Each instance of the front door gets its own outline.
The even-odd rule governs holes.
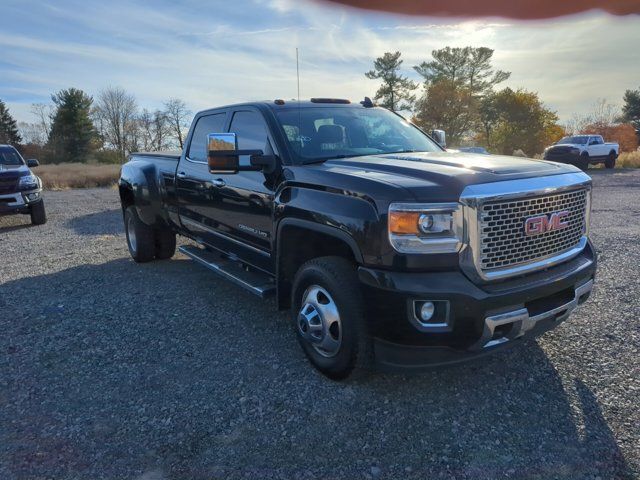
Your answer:
[[[271,272],[272,268],[271,263],[273,214],[272,214],[274,191],[269,179],[260,171],[241,171],[234,174],[212,174],[213,182],[217,186],[220,201],[210,205],[210,211],[220,237],[226,239],[225,247],[242,259],[258,267]],[[239,150],[261,150],[265,152],[271,151],[272,145],[267,125],[261,112],[248,107],[233,111],[228,131],[236,134]],[[250,166],[249,156],[241,156],[240,165]]]

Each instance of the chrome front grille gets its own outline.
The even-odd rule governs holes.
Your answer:
[[[588,191],[584,188],[554,194],[484,203],[479,206],[478,224],[479,234],[479,268],[485,272],[513,267],[527,264],[558,255],[577,246],[585,234],[588,204]],[[527,218],[543,215],[549,215],[562,211],[568,211],[569,215],[565,219],[568,226],[562,229],[548,231],[532,236],[526,236],[524,226]]]

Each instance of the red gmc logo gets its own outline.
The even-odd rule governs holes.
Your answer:
[[[524,225],[525,235],[532,236],[556,230],[561,230],[567,228],[569,224],[566,218],[570,215],[569,211],[554,212],[548,216],[543,214],[538,216],[526,218]]]

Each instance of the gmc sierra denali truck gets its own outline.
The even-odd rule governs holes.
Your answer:
[[[302,102],[275,101],[234,105],[204,111],[196,114],[182,154],[133,153],[122,169],[119,188],[129,251],[137,263],[173,257],[177,233],[194,241],[179,250],[212,271],[261,297],[274,294],[277,308],[291,310],[292,326],[305,353],[315,367],[331,378],[340,379],[371,365],[387,369],[412,369],[463,362],[517,344],[558,325],[591,294],[596,268],[596,254],[588,238],[591,195],[591,178],[573,166],[538,160],[447,152],[429,136],[399,116],[366,100],[358,104],[336,99],[314,99]]]
[[[42,181],[32,173],[30,169],[39,166],[38,160],[32,159],[25,161],[20,154],[14,147],[7,145],[0,145],[0,215],[15,214],[29,214],[34,225],[44,224],[46,220],[44,202],[42,198]]]
[[[618,158],[619,148],[618,143],[609,142],[605,143],[602,136],[598,135],[578,135],[574,136],[565,137],[552,146],[545,149],[544,158],[546,160],[568,163],[586,170],[590,164],[597,163],[604,163],[605,168],[611,169],[615,167],[616,159]]]

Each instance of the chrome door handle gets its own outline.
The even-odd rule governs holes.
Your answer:
[[[216,179],[212,181],[213,186],[220,188],[224,187],[226,184],[226,182],[224,180],[220,179]]]
[[[184,172],[177,172],[176,175],[177,178],[183,179],[187,177],[186,173]]]

